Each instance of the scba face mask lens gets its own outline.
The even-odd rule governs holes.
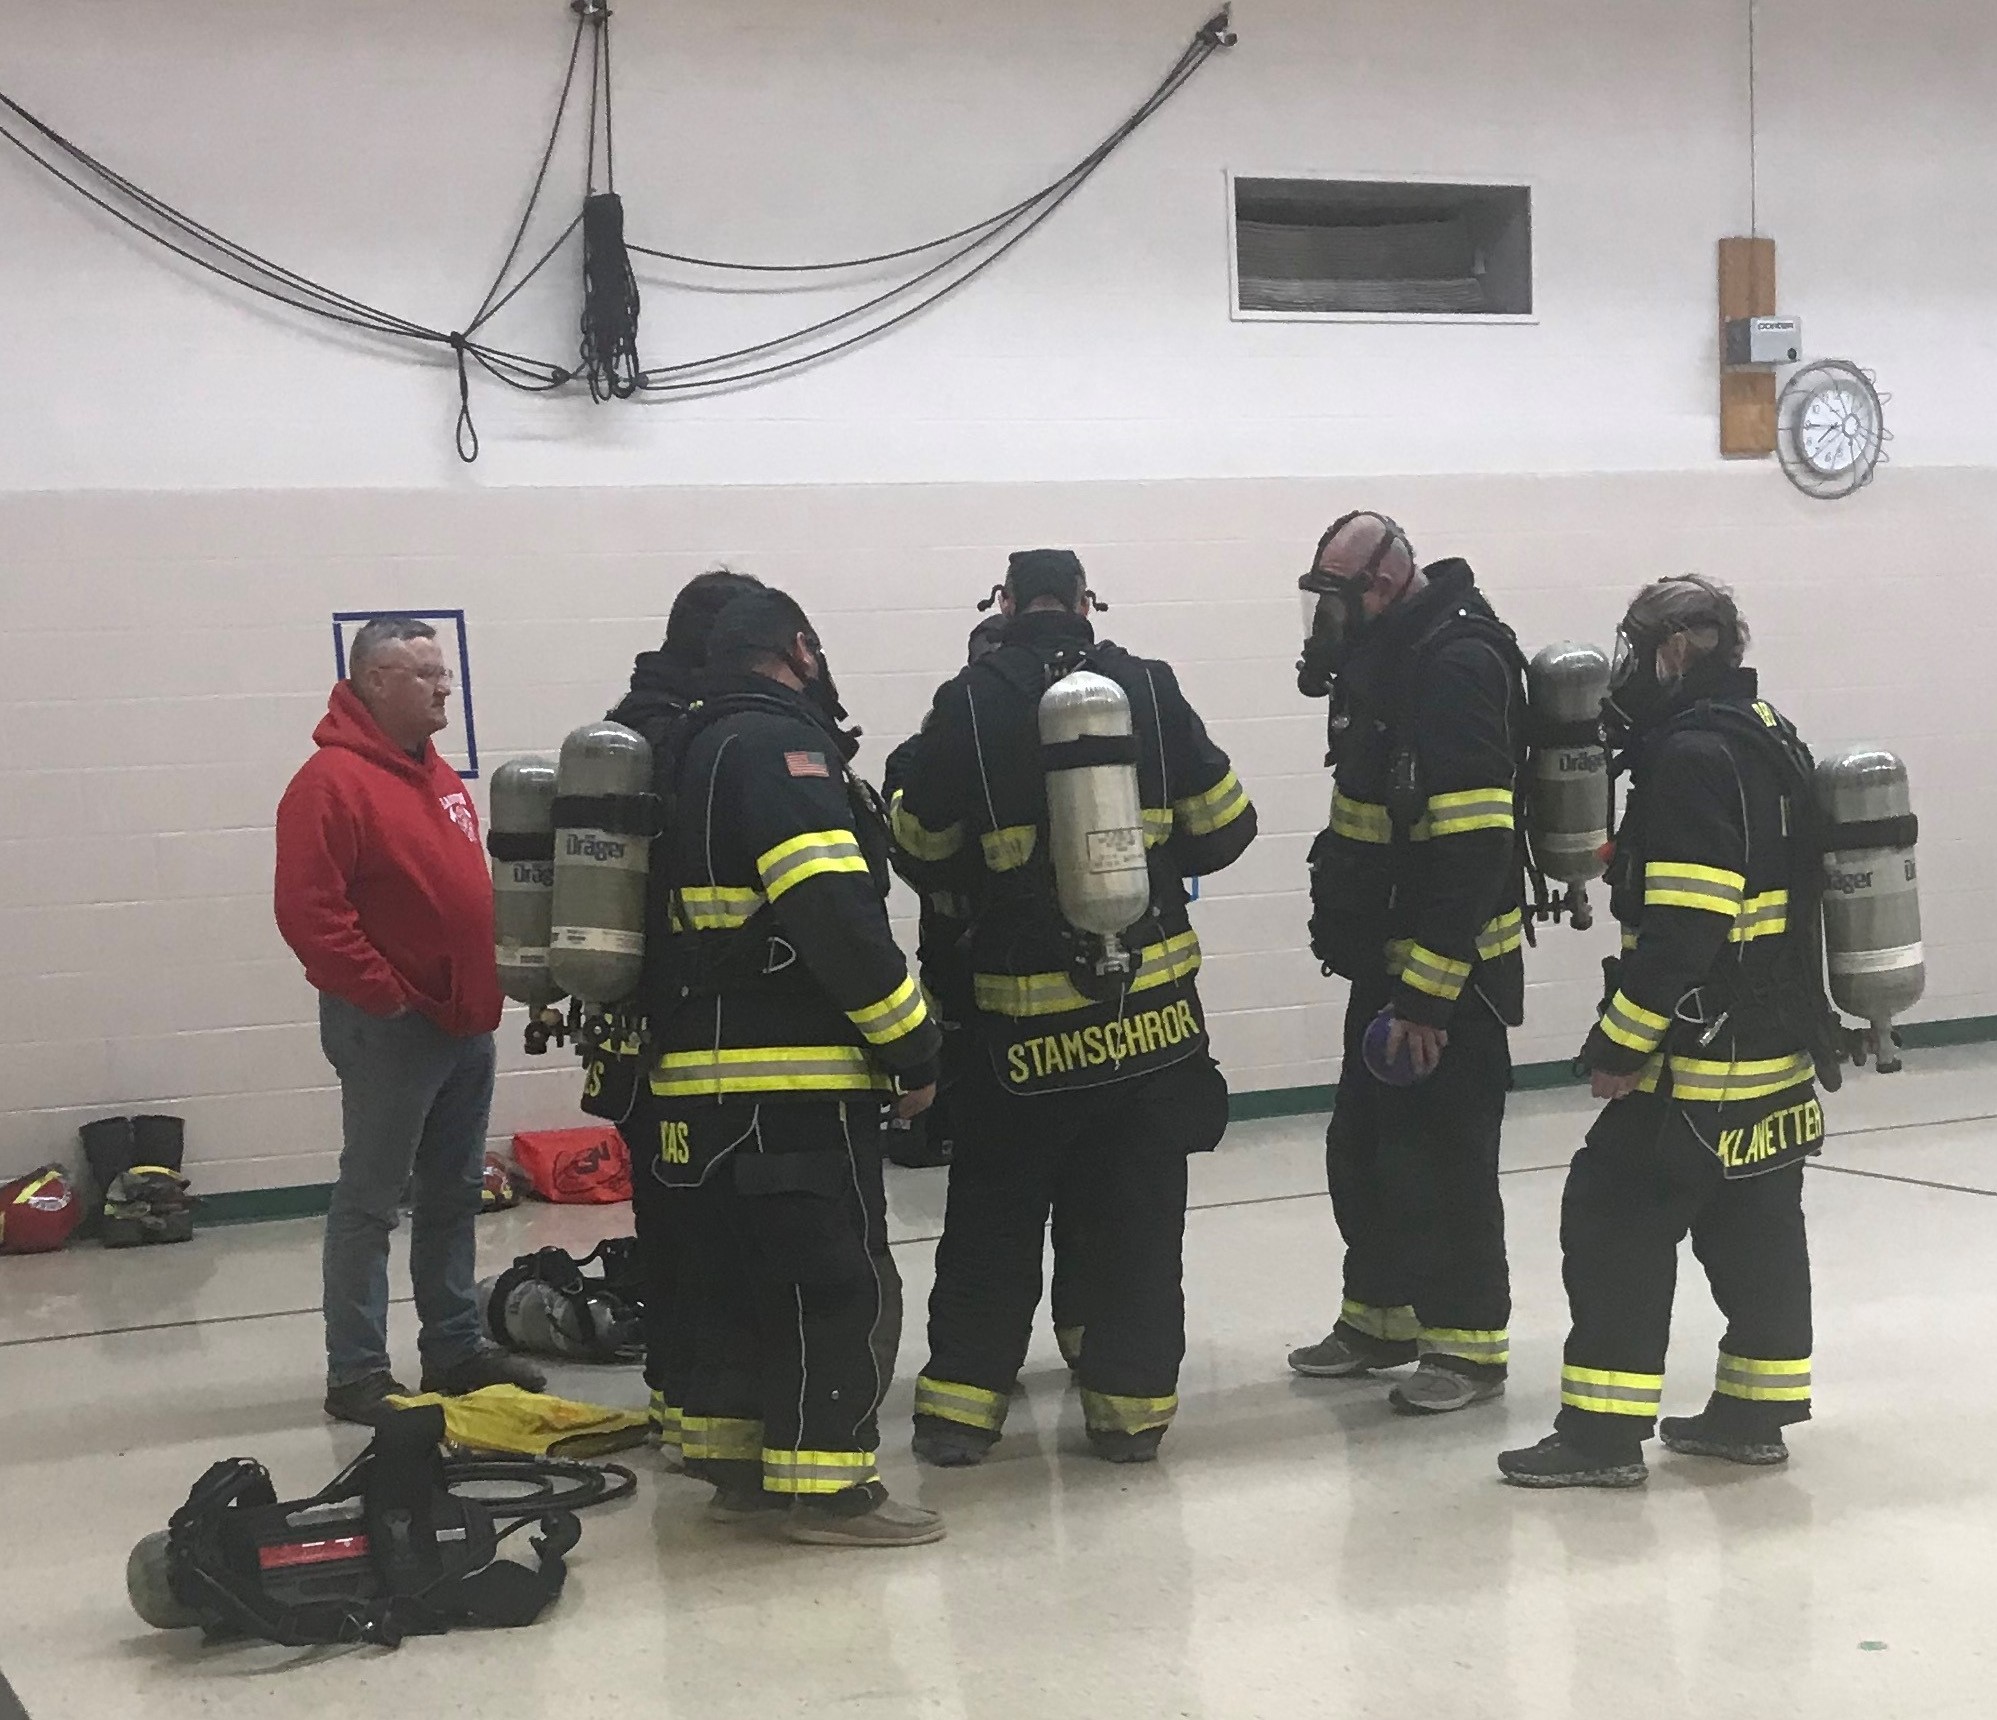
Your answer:
[[[1307,697],[1323,697],[1329,692],[1332,679],[1341,671],[1350,655],[1354,639],[1364,623],[1363,597],[1364,587],[1312,573],[1299,583],[1304,627],[1304,642],[1298,666],[1298,688]]]

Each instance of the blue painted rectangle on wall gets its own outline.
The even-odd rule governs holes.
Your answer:
[[[468,782],[479,776],[471,675],[465,614],[463,609],[383,609],[334,613],[332,622],[338,678],[346,678],[349,634],[368,621],[381,618],[418,619],[434,625],[445,660],[456,659],[460,707],[451,728],[436,738],[439,752]]]

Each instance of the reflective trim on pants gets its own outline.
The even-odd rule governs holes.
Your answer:
[[[690,1462],[759,1462],[763,1456],[763,1424],[760,1419],[681,1416],[680,1429],[683,1457]]]
[[[1412,1306],[1388,1308],[1370,1305],[1348,1299],[1341,1304],[1340,1323],[1365,1336],[1384,1342],[1413,1342],[1420,1334],[1419,1323]]]
[[[914,1411],[916,1416],[927,1416],[994,1433],[1002,1429],[1008,1405],[1007,1395],[974,1386],[921,1376],[916,1385]]]
[[[1721,1352],[1719,1356],[1715,1389],[1718,1394],[1744,1400],[1764,1402],[1809,1402],[1811,1395],[1812,1359],[1775,1360],[1740,1358]]]
[[[764,1449],[761,1453],[765,1492],[792,1495],[830,1495],[878,1481],[879,1477],[873,1452],[789,1450]]]
[[[1420,1354],[1445,1356],[1488,1366],[1506,1366],[1509,1360],[1509,1331],[1424,1328],[1419,1335]]]
[[[1086,1425],[1091,1432],[1134,1434],[1169,1427],[1180,1401],[1176,1394],[1160,1397],[1140,1397],[1106,1394],[1083,1389],[1081,1395]]]
[[[1654,1419],[1661,1406],[1663,1376],[1594,1369],[1568,1364],[1562,1368],[1561,1403],[1569,1407],[1600,1414]]]

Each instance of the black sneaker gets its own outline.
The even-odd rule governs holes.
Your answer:
[[[912,1445],[913,1452],[919,1461],[938,1467],[972,1467],[981,1464],[996,1441],[997,1436],[988,1432],[929,1416],[916,1417]]]
[[[1750,1440],[1737,1435],[1727,1435],[1714,1428],[1708,1416],[1703,1413],[1697,1416],[1665,1418],[1659,1422],[1659,1435],[1663,1444],[1674,1453],[1712,1458],[1752,1467],[1774,1467],[1788,1462],[1789,1451],[1779,1432],[1770,1440]]]
[[[1648,1475],[1640,1450],[1632,1459],[1610,1459],[1582,1452],[1555,1433],[1531,1447],[1502,1452],[1497,1461],[1504,1480],[1516,1486],[1545,1489],[1579,1487],[1623,1489],[1643,1485]]]
[[[545,1389],[548,1379],[543,1371],[523,1358],[492,1346],[483,1346],[458,1361],[439,1367],[425,1363],[420,1386],[424,1393],[452,1397],[462,1396],[490,1386],[509,1385],[537,1394]]]
[[[1089,1430],[1087,1436],[1093,1454],[1109,1462],[1119,1464],[1149,1463],[1155,1461],[1166,1429],[1154,1428],[1135,1433]]]
[[[328,1385],[323,1405],[325,1414],[331,1419],[362,1426],[376,1426],[395,1410],[396,1406],[386,1400],[393,1396],[409,1396],[408,1388],[397,1381],[389,1371],[382,1370],[357,1380],[338,1385]]]
[[[1396,1341],[1371,1339],[1339,1326],[1319,1342],[1289,1351],[1287,1361],[1292,1371],[1304,1377],[1321,1378],[1354,1377],[1405,1366],[1418,1360],[1419,1350],[1416,1340]]]

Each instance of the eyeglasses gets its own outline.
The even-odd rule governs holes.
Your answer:
[[[403,672],[427,683],[440,686],[448,690],[455,686],[455,673],[447,664],[438,664],[405,668]]]

